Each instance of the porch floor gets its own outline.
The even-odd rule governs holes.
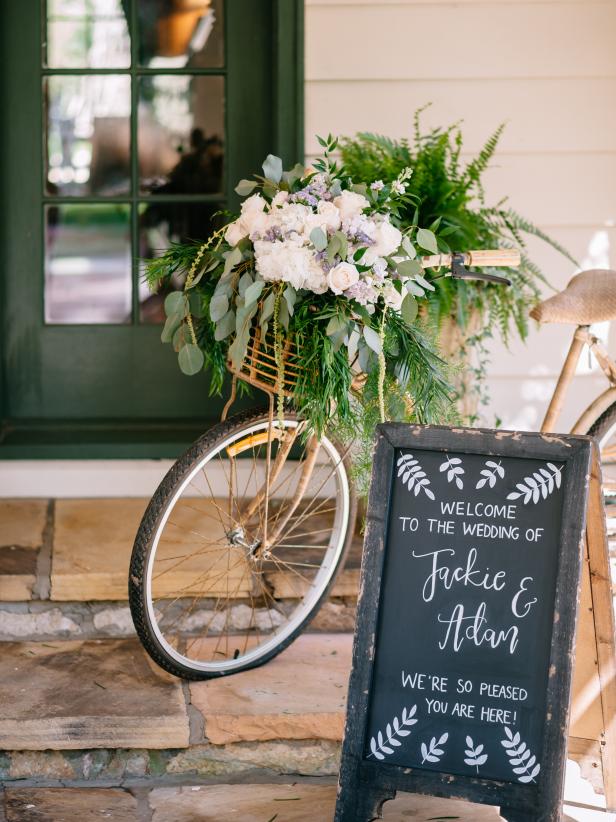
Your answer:
[[[57,822],[106,818],[179,822],[231,819],[248,822],[330,820],[333,812],[351,649],[350,634],[306,634],[266,666],[231,677],[185,684],[154,667],[136,640],[111,640],[4,643],[0,682],[0,704],[4,705],[0,726],[0,778],[4,785],[5,822]],[[499,820],[496,809],[401,794],[384,812],[386,821],[454,817],[464,822]],[[615,822],[615,816],[569,807],[567,820]],[[584,783],[586,791],[575,795],[588,803],[590,786]]]

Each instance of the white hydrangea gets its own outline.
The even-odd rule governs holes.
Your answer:
[[[284,190],[279,190],[273,198],[271,203],[271,207],[274,208],[284,205],[287,201],[289,196],[288,192]]]
[[[282,242],[271,242],[260,240],[254,242],[255,261],[257,271],[265,281],[280,281],[287,282],[297,289],[307,289],[317,293],[324,293],[327,289],[327,281],[325,273],[314,256],[314,249],[302,244],[301,240],[289,238]]]
[[[377,227],[376,222],[363,214],[356,214],[349,218],[345,218],[342,223],[342,228],[347,235],[353,237],[359,234],[366,234],[370,239],[374,240],[376,235]]]
[[[365,196],[355,192],[346,190],[333,199],[334,205],[338,208],[342,220],[350,219],[355,216],[360,214],[363,210],[369,206],[369,202]]]
[[[341,228],[341,221],[339,211],[333,203],[324,200],[320,200],[317,207],[317,212],[307,216],[304,231],[305,237],[308,239],[312,230],[317,227],[322,229],[326,234],[329,230],[333,232]]]
[[[271,226],[275,225],[279,227],[281,232],[285,236],[292,234],[303,235],[306,224],[313,212],[310,207],[302,204],[290,203],[286,203],[271,213]]]
[[[398,248],[402,240],[402,233],[386,219],[377,224],[373,238],[375,242],[374,245],[370,246],[363,257],[362,262],[367,265],[371,265],[380,257],[385,257],[394,253]]]

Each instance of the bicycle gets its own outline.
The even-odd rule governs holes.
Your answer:
[[[581,272],[573,277],[564,290],[531,309],[530,316],[540,323],[562,323],[576,325],[575,331],[541,427],[541,432],[550,433],[555,431],[558,418],[584,349],[592,353],[608,380],[610,386],[593,400],[582,413],[571,430],[571,434],[588,434],[597,440],[601,456],[603,494],[608,531],[613,533],[616,525],[616,516],[612,513],[616,500],[616,380],[616,363],[611,358],[604,345],[591,331],[591,326],[596,323],[610,321],[616,318],[616,271],[602,269],[592,269]]]
[[[173,465],[150,500],[137,533],[130,563],[129,600],[135,628],[144,647],[156,663],[173,674],[188,679],[205,679],[241,671],[264,663],[284,649],[304,630],[328,595],[344,562],[354,533],[357,502],[350,475],[349,445],[341,445],[333,435],[302,437],[304,424],[293,411],[285,410],[282,418],[275,414],[278,374],[273,353],[253,328],[246,359],[233,375],[233,389],[219,423],[197,440]],[[471,272],[465,266],[491,267],[519,265],[519,253],[511,249],[423,257],[424,268],[451,267],[451,276],[509,284],[508,280],[495,274]],[[267,393],[270,410],[251,409],[227,420],[238,379]],[[283,394],[291,398],[296,375],[292,341],[286,341]]]

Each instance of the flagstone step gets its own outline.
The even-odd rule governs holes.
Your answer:
[[[160,787],[134,794],[127,790],[111,788],[6,788],[0,806],[0,819],[3,811],[6,822],[97,822],[102,819],[111,819],[115,822],[252,822],[327,822],[333,818],[336,795],[336,786],[309,784],[303,781],[292,784],[231,784]],[[398,822],[455,819],[459,822],[498,822],[500,818],[497,808],[459,801],[401,793],[393,800],[384,804],[383,815],[385,822]],[[600,813],[569,808],[562,822],[613,822],[610,818]]]
[[[347,684],[351,661],[352,636],[347,634],[325,635],[305,634],[267,665],[230,677],[190,684],[191,703],[203,716],[208,740],[214,744],[281,739],[317,739],[339,741],[343,735]]]
[[[134,538],[148,500],[143,498],[119,499],[0,500],[0,602],[17,602],[48,598],[55,602],[78,602],[127,601],[128,570]],[[362,540],[358,534],[345,568],[340,575],[332,592],[333,597],[355,599],[357,594]],[[186,586],[186,566],[182,566],[169,575],[170,590],[175,591]],[[294,592],[283,580],[274,577],[271,581],[279,597],[293,596]]]
[[[135,640],[71,641],[47,643],[3,643],[1,647],[3,664],[0,668],[0,749],[9,750],[79,749],[86,748],[181,748],[189,745],[189,719],[181,683],[153,665]]]
[[[342,736],[348,674],[350,666],[351,635],[306,635],[302,636],[268,665],[229,677],[185,685],[153,664],[136,640],[59,641],[48,643],[3,643],[3,664],[0,668],[0,749],[33,751],[49,749],[132,748],[141,749],[188,748],[190,743],[220,745],[237,742],[309,739],[339,741]],[[197,728],[189,740],[189,708]]]
[[[0,750],[0,780],[41,779],[75,782],[92,779],[119,784],[128,779],[160,775],[214,777],[258,771],[332,777],[337,773],[344,715],[351,646],[351,635],[304,635],[266,666],[229,677],[188,685],[156,668],[136,640],[111,640],[2,643],[3,664],[0,668]]]
[[[44,541],[49,504],[47,500],[0,500],[0,601],[19,601],[32,599],[37,578],[37,568]]]
[[[149,793],[148,802],[153,812],[152,822],[206,822],[222,820],[233,822],[292,822],[328,822],[333,819],[336,797],[336,786],[314,786],[301,783],[292,785],[265,784],[259,785],[229,785],[158,788]],[[497,822],[500,818],[495,808],[459,801],[405,794],[400,794],[396,799],[384,805],[385,822],[402,822],[440,818],[457,818],[459,822]]]

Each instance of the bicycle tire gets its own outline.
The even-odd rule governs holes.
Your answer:
[[[328,596],[343,565],[353,538],[357,507],[357,501],[350,474],[349,459],[339,445],[335,444],[348,479],[349,497],[348,517],[343,546],[331,576],[314,605],[299,624],[266,653],[244,664],[235,666],[233,671],[219,670],[198,670],[170,655],[159,639],[148,608],[147,596],[146,571],[154,537],[170,502],[185,479],[207,454],[214,451],[219,444],[234,434],[269,419],[267,412],[252,409],[241,413],[215,426],[194,442],[172,466],[161,482],[148,505],[138,528],[131,557],[129,576],[129,603],[136,632],[143,646],[155,663],[168,672],[184,679],[203,680],[222,676],[256,667],[273,658],[288,646],[306,628]],[[297,421],[297,414],[285,412],[285,421]]]

